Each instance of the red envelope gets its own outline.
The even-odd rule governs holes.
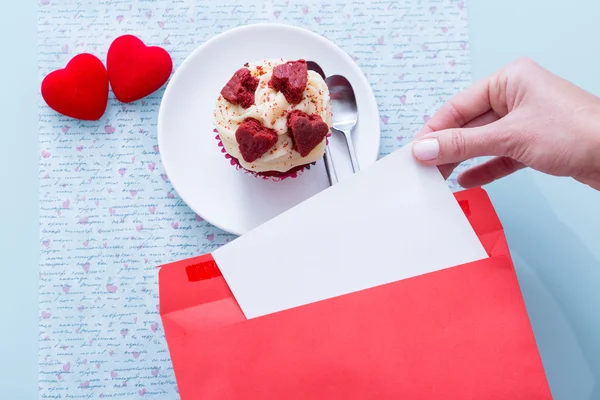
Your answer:
[[[179,389],[182,400],[203,399],[416,399],[536,400],[552,398],[500,222],[484,189],[471,189],[454,194],[490,257],[486,259],[407,279],[248,320],[244,316],[210,254],[162,266],[159,276],[160,311]]]

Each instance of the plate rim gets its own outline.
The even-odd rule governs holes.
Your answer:
[[[352,57],[334,42],[315,32],[309,29],[290,24],[275,22],[261,22],[242,25],[226,30],[213,36],[198,46],[186,56],[179,66],[176,68],[168,82],[160,102],[157,120],[157,142],[159,150],[159,155],[166,175],[172,187],[183,202],[196,214],[204,220],[215,227],[225,232],[240,236],[244,234],[233,229],[227,229],[220,224],[216,223],[211,219],[199,214],[190,204],[182,194],[179,188],[179,184],[174,181],[169,174],[169,163],[166,161],[165,156],[160,150],[165,137],[164,133],[165,109],[164,104],[170,97],[176,82],[178,82],[185,67],[192,62],[203,49],[215,41],[220,40],[227,36],[234,35],[247,30],[263,29],[265,28],[269,29],[274,28],[292,30],[309,36],[323,43],[327,46],[336,48],[354,71],[362,82],[368,87],[370,95],[374,101],[377,114],[375,130],[379,133],[375,139],[377,144],[373,159],[373,163],[377,162],[379,158],[381,143],[381,125],[377,103],[372,86],[361,69]]]

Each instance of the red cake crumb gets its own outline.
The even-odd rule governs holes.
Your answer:
[[[305,157],[324,140],[329,132],[329,127],[318,114],[313,114],[309,115],[299,110],[293,110],[288,115],[287,125],[294,143],[294,148],[303,157]]]
[[[252,76],[250,70],[246,68],[241,68],[236,72],[221,91],[221,95],[228,101],[233,104],[239,104],[244,108],[248,108],[254,104],[255,100],[255,92],[259,83],[259,79]]]
[[[264,127],[260,121],[252,118],[246,118],[240,125],[236,131],[236,140],[239,146],[241,155],[245,161],[250,163],[258,159],[277,143],[278,136],[275,130]]]
[[[256,74],[257,76],[261,76],[265,74],[266,73],[263,68],[262,66],[257,66],[256,69]]]
[[[282,93],[288,102],[293,105],[300,103],[307,85],[308,77],[308,68],[305,60],[299,60],[278,65],[274,67],[272,76],[269,82],[270,87]]]

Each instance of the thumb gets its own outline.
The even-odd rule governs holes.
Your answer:
[[[415,140],[412,145],[412,152],[414,157],[423,164],[432,165],[441,165],[453,163],[459,163],[472,158],[484,156],[507,156],[508,142],[513,138],[507,138],[500,126],[499,121],[481,127],[448,129],[429,133]]]

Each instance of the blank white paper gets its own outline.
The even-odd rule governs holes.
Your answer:
[[[487,254],[443,178],[436,167],[424,167],[415,162],[408,145],[378,161],[372,166],[320,193],[215,251],[213,255],[218,265],[245,315],[249,319],[349,293],[486,258]]]

